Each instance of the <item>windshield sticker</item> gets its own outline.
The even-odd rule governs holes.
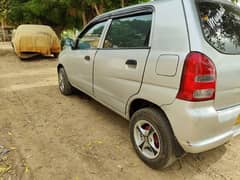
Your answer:
[[[216,15],[210,18],[207,16],[206,16],[203,18],[206,22],[207,20],[207,22],[212,29],[215,29],[215,27],[220,26],[223,21],[223,20],[222,18],[226,10],[221,6],[219,10],[218,8],[217,11]]]

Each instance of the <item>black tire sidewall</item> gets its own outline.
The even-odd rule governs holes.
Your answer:
[[[59,53],[53,53],[54,58],[58,58],[59,57]]]
[[[65,71],[64,68],[60,68],[58,71],[58,79],[61,72],[63,79],[64,87],[63,92],[60,87],[60,82],[59,85],[59,89],[61,93],[65,95],[69,95],[72,94],[72,88],[69,82]]]
[[[138,155],[146,164],[155,169],[159,169],[164,168],[168,166],[173,154],[173,135],[170,127],[165,116],[157,109],[153,108],[145,108],[138,111],[132,116],[130,124],[130,137],[133,145]],[[155,129],[157,132],[160,139],[160,152],[158,156],[154,159],[150,159],[146,157],[141,153],[136,144],[134,137],[134,128],[135,124],[140,120],[145,120],[152,124],[152,125]]]

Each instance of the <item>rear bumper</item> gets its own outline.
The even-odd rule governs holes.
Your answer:
[[[240,115],[240,106],[237,106],[219,111],[216,110],[213,106],[213,102],[210,101],[206,102],[189,102],[177,100],[171,105],[165,106],[163,108],[167,115],[172,126],[175,135],[179,143],[186,152],[197,153],[209,150],[219,146],[229,141],[231,138],[240,134],[240,125],[235,124],[238,116]]]
[[[14,44],[16,54],[17,54],[20,56],[21,53],[33,53],[37,54],[50,55],[53,53],[60,53],[61,49],[60,43],[58,42],[52,42],[51,37],[43,35],[37,35],[33,36],[26,36],[20,37],[13,42]],[[58,41],[57,39],[56,41]]]
[[[232,130],[223,134],[207,139],[201,140],[203,141],[189,143],[187,144],[183,143],[181,144],[186,152],[195,153],[203,152],[217,147],[224,144],[230,140],[233,137],[237,135],[239,135],[240,131],[240,125]]]

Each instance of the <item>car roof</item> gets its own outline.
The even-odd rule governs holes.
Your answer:
[[[25,30],[32,29],[30,30],[41,29],[46,29],[50,30],[53,29],[49,26],[45,25],[29,24],[21,24],[23,25],[19,25],[17,28],[17,30]]]
[[[141,10],[145,12],[151,8],[154,9],[152,8],[168,1],[172,1],[170,0],[156,0],[154,1],[153,1],[136,5],[129,6],[127,7],[118,9],[105,13],[94,18],[90,23],[95,22],[101,21],[112,18],[122,16],[126,16],[130,14],[128,13],[134,13],[134,11],[139,12],[141,12]],[[202,2],[200,1],[207,2],[205,1],[214,2],[218,2],[226,4],[232,5],[234,4],[230,1],[226,0],[196,0]],[[184,1],[186,0],[182,0]]]

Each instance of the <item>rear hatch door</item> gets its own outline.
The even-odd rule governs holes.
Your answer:
[[[215,104],[216,109],[222,109],[226,108],[240,104],[240,8],[226,1],[218,1],[200,0],[196,2],[201,24],[202,29],[205,40],[216,50],[216,57],[209,57],[215,62],[217,73],[216,93]]]

